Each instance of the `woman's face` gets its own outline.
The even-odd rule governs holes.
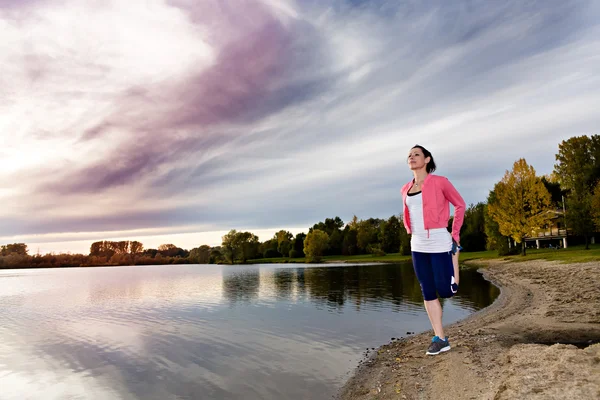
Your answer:
[[[411,170],[417,170],[425,168],[427,163],[430,161],[430,157],[425,157],[422,150],[419,148],[414,148],[409,151],[407,162]]]

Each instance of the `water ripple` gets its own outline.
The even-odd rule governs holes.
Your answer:
[[[0,271],[0,381],[3,399],[43,398],[48,399],[197,399],[329,398],[343,382],[366,347],[374,347],[412,331],[428,329],[428,321],[423,309],[419,286],[410,267],[399,265],[370,265],[344,266],[167,266],[42,270],[29,270],[19,273]],[[461,275],[461,295],[443,303],[447,322],[461,318],[493,301],[498,292],[476,273]]]

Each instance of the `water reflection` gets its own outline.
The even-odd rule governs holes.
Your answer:
[[[157,399],[187,398],[216,399],[276,399],[330,398],[356,365],[365,347],[375,347],[409,331],[420,331],[429,328],[418,284],[410,265],[327,265],[316,266],[270,265],[246,266],[159,266],[48,270],[0,271],[0,383],[2,399],[42,398]],[[473,271],[461,274],[461,295],[444,302],[445,322],[459,319],[492,302],[499,292]]]
[[[373,306],[385,302],[399,307],[404,304],[421,306],[423,300],[419,284],[410,263],[403,264],[382,264],[349,266],[345,264],[301,267],[281,267],[266,265],[225,267],[223,274],[223,295],[233,305],[238,302],[252,302],[258,299],[289,300],[301,298],[330,309],[342,310],[349,302],[358,310],[367,303]],[[473,271],[461,271],[461,291],[451,300],[473,310],[482,308],[490,304],[499,294],[499,290],[484,280],[481,275]]]

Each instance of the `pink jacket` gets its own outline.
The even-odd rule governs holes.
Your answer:
[[[429,174],[425,179],[422,185],[423,212],[425,229],[443,228],[447,228],[450,216],[449,207],[450,202],[455,208],[451,235],[456,242],[460,244],[460,230],[463,223],[465,211],[465,202],[461,196],[447,178],[440,176]],[[401,190],[404,208],[404,225],[408,233],[411,233],[410,217],[408,208],[406,204],[407,194],[415,181],[412,180],[404,185]]]

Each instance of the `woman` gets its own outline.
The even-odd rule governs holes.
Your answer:
[[[420,145],[416,145],[409,151],[408,164],[414,175],[414,179],[403,186],[401,191],[404,205],[404,224],[408,233],[411,234],[411,245],[413,265],[422,290],[426,310],[435,334],[426,354],[433,355],[450,350],[450,344],[447,336],[445,336],[442,324],[442,308],[438,298],[450,298],[458,291],[458,251],[460,247],[460,229],[464,220],[465,204],[463,199],[447,178],[431,174],[437,168],[430,152]],[[454,217],[451,235],[447,229],[450,215],[449,204],[454,205]]]

